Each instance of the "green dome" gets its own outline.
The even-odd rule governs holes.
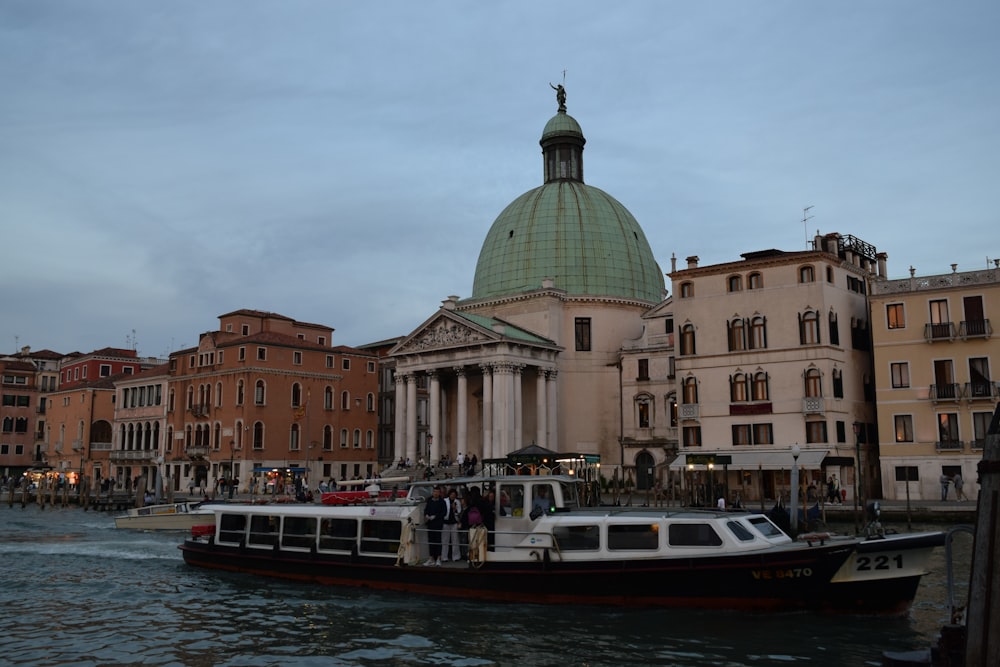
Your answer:
[[[543,279],[552,278],[555,287],[571,294],[630,298],[655,303],[662,301],[665,285],[663,275],[639,224],[623,205],[604,191],[584,184],[582,178],[582,152],[585,141],[579,123],[561,111],[546,124],[542,139],[546,176],[545,184],[518,197],[497,217],[484,241],[477,264],[472,293],[474,299],[511,295],[541,289]]]

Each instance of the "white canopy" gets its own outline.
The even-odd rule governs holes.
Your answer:
[[[669,466],[671,470],[681,470],[686,469],[688,464],[687,459],[689,455],[696,459],[700,459],[709,456],[721,457],[726,456],[731,457],[731,462],[727,464],[717,463],[713,464],[716,470],[727,466],[729,470],[755,470],[759,469],[768,470],[791,470],[794,461],[790,449],[774,450],[762,450],[752,449],[743,451],[728,450],[724,451],[703,451],[680,454]],[[811,469],[819,469],[830,450],[824,449],[803,449],[798,458],[798,464],[800,468]],[[705,464],[694,463],[695,469],[706,469]]]

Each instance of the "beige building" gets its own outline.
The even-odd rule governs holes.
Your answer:
[[[1000,268],[959,272],[954,264],[951,273],[918,277],[912,269],[910,278],[874,281],[872,285],[871,303],[882,474],[885,498],[941,499],[941,476],[962,475],[964,495],[974,499],[978,490],[976,466],[982,456],[985,435],[1000,394],[995,370],[1000,361],[1000,344],[992,331],[990,315],[1000,312]],[[955,486],[948,489],[948,499],[955,499]]]
[[[835,474],[852,499],[855,494],[855,462],[860,458],[862,475],[859,481],[862,499],[878,495],[878,451],[870,444],[874,439],[874,379],[871,372],[867,287],[871,275],[885,270],[873,247],[855,237],[830,234],[814,238],[811,249],[791,252],[770,250],[742,254],[742,261],[699,267],[697,256],[688,258],[687,267],[670,272],[674,293],[672,304],[679,455],[670,468],[681,475],[686,496],[711,504],[721,484],[745,500],[788,496],[794,446],[800,450],[797,460],[803,487],[813,484],[820,494],[828,477]]]

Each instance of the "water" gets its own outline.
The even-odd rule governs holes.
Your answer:
[[[0,560],[3,576],[0,592],[0,663],[23,665],[142,665],[326,667],[388,665],[501,666],[723,665],[734,666],[791,665],[880,665],[882,652],[928,648],[947,619],[943,548],[936,551],[933,574],[925,577],[909,618],[842,617],[801,613],[768,615],[489,604],[360,590],[318,587],[186,567],[177,548],[182,535],[115,530],[111,516],[77,509],[0,507]],[[963,537],[961,546],[967,559],[970,540]]]

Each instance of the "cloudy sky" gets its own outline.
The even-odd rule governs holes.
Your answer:
[[[744,252],[769,248],[799,250],[816,230],[856,235],[889,255],[889,277],[905,277],[911,264],[923,275],[984,268],[1000,251],[998,216],[1000,4],[994,0],[839,2],[689,0],[494,2],[255,0],[3,0],[0,4],[0,353],[25,345],[65,352],[134,344],[142,356],[161,356],[196,343],[200,333],[216,328],[218,315],[243,307],[267,310],[335,328],[334,344],[359,345],[411,332],[449,295],[469,296],[480,246],[493,220],[512,199],[543,182],[539,134],[557,107],[550,85],[565,80],[569,110],[587,135],[585,180],[619,199],[641,223],[663,270],[693,254],[704,264],[735,260]]]

